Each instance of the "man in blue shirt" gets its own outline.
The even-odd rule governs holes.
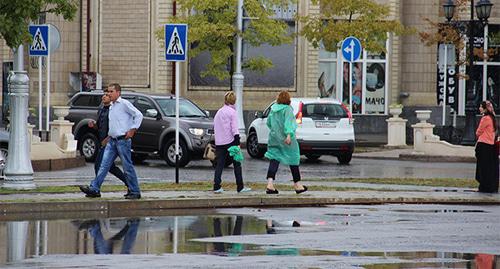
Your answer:
[[[131,138],[134,136],[142,121],[143,117],[140,111],[135,108],[129,101],[121,98],[121,89],[120,85],[115,83],[108,86],[108,94],[112,102],[109,112],[109,132],[108,130],[109,141],[106,146],[104,152],[100,168],[96,177],[89,186],[80,186],[80,190],[86,194],[86,197],[101,197],[100,188],[114,160],[119,156],[122,162],[130,193],[130,194],[124,197],[127,199],[140,199],[141,195],[136,173],[131,158]]]
[[[108,134],[109,128],[109,109],[111,105],[111,100],[106,89],[102,97],[102,103],[98,111],[97,117],[97,121],[91,120],[88,124],[89,128],[97,129],[99,144],[97,147],[98,152],[94,164],[95,175],[97,176],[102,160],[104,152],[105,147],[109,140]],[[126,177],[122,170],[116,166],[114,162],[111,165],[109,172],[123,182],[127,188],[127,192],[126,196],[130,194]]]

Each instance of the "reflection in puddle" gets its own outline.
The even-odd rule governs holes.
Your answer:
[[[229,216],[225,215],[215,216],[200,215],[202,216],[180,216],[102,219],[80,220],[64,220],[9,222],[0,222],[0,238],[9,238],[5,240],[0,240],[0,264],[17,261],[34,256],[56,254],[151,254],[174,253],[203,253],[219,255],[227,255],[233,253],[250,251],[259,248],[255,246],[218,243],[204,243],[192,241],[192,239],[236,235],[266,234],[266,221],[260,220],[254,217],[242,216]]]
[[[375,269],[384,268],[474,268],[485,269],[500,268],[498,256],[486,254],[472,254],[437,252],[375,252],[331,251],[267,245],[263,246],[239,243],[211,242],[199,242],[192,239],[263,234],[270,236],[281,233],[295,233],[309,227],[327,225],[324,221],[311,222],[300,220],[281,221],[260,219],[250,216],[214,215],[201,215],[197,216],[178,216],[104,219],[7,222],[0,222],[0,238],[8,238],[0,242],[0,265],[22,260],[28,257],[55,254],[161,254],[168,253],[207,254],[221,256],[272,256],[276,255],[295,256],[328,256],[334,259],[347,259],[351,261],[361,258],[375,258],[374,262],[362,267]],[[462,213],[467,210],[450,210]],[[468,210],[475,213],[483,211]]]

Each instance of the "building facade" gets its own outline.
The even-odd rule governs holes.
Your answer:
[[[244,71],[245,79],[243,106],[245,111],[262,110],[272,101],[280,90],[288,89],[296,96],[310,97],[325,96],[341,99],[351,105],[352,112],[356,115],[385,118],[390,104],[401,103],[407,106],[419,106],[433,107],[438,105],[444,88],[456,87],[447,96],[448,103],[463,116],[465,100],[465,81],[455,74],[465,67],[448,68],[448,79],[454,78],[453,85],[442,83],[443,68],[438,68],[438,57],[442,57],[437,46],[424,46],[418,35],[394,36],[389,34],[386,44],[387,52],[375,54],[364,50],[361,59],[350,68],[338,53],[315,48],[302,37],[296,37],[293,44],[276,47],[264,46],[256,48],[244,44],[244,56],[261,55],[267,56],[273,60],[274,67],[262,75]],[[75,19],[69,22],[50,15],[43,19],[41,23],[50,23],[57,27],[61,34],[61,47],[51,55],[51,105],[61,105],[66,103],[73,92],[83,90],[75,81],[83,80],[83,89],[94,88],[95,73],[102,77],[102,85],[117,82],[125,88],[147,93],[168,94],[173,92],[175,76],[173,64],[165,61],[163,40],[159,40],[164,24],[177,12],[174,2],[170,0],[83,0]],[[215,110],[222,105],[223,95],[229,88],[229,82],[200,76],[208,57],[202,55],[186,63],[181,64],[181,95],[190,98],[206,110]],[[402,1],[396,0],[378,0],[390,7],[390,19],[398,20],[406,26],[413,27],[420,31],[427,30],[428,24],[423,18],[444,22],[441,0]],[[493,99],[495,104],[500,105],[500,55],[486,61],[480,60],[476,61],[475,85],[478,96]],[[474,40],[475,47],[486,46],[493,50],[500,50],[500,41],[484,42],[486,36],[500,36],[500,0],[490,0],[494,4],[487,30],[477,34]],[[287,21],[291,31],[298,32],[301,26],[291,19],[296,14],[319,14],[320,8],[305,0],[299,0],[296,5],[280,10],[276,10],[277,18]],[[38,107],[38,61],[25,56],[25,61],[30,77],[30,107]],[[4,72],[3,81],[12,59],[12,53],[3,41],[0,45],[0,58]],[[468,15],[465,10],[460,18],[467,19]],[[354,78],[349,86],[349,72]]]

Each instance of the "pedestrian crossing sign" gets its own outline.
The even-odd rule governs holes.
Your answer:
[[[177,61],[181,62],[186,61],[187,57],[187,32],[188,28],[187,24],[165,24],[165,55],[167,61]]]
[[[32,56],[48,56],[49,54],[49,26],[47,25],[30,25],[29,27],[29,31],[32,37],[32,41],[29,47],[29,55]]]

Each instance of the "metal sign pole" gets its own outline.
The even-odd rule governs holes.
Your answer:
[[[43,98],[42,85],[43,81],[42,68],[42,56],[38,56],[38,60],[39,76],[38,92],[39,96],[38,116],[38,127],[39,131],[43,131],[42,112]]]
[[[180,71],[179,62],[177,61],[175,62],[176,72],[175,92],[176,98],[176,117],[175,122],[176,120],[175,139],[175,165],[176,169],[175,176],[175,181],[177,185],[179,182],[179,97],[180,87],[179,83]]]
[[[46,130],[49,131],[50,111],[50,71],[51,73],[50,64],[50,53],[49,53],[46,59],[47,61],[46,76],[47,74],[46,89],[47,93],[46,94]]]
[[[350,62],[349,63],[349,110],[352,114],[352,101],[353,97],[352,94],[353,90],[352,85],[352,71],[353,65],[352,61]]]
[[[179,61],[186,61],[187,57],[187,37],[188,33],[186,24],[165,24],[165,57],[167,61],[175,61],[175,126],[176,124],[175,133],[175,183],[179,184],[179,162],[180,154],[179,149],[180,145],[179,128],[179,109],[180,87],[180,70]],[[186,151],[181,153],[186,154]]]

